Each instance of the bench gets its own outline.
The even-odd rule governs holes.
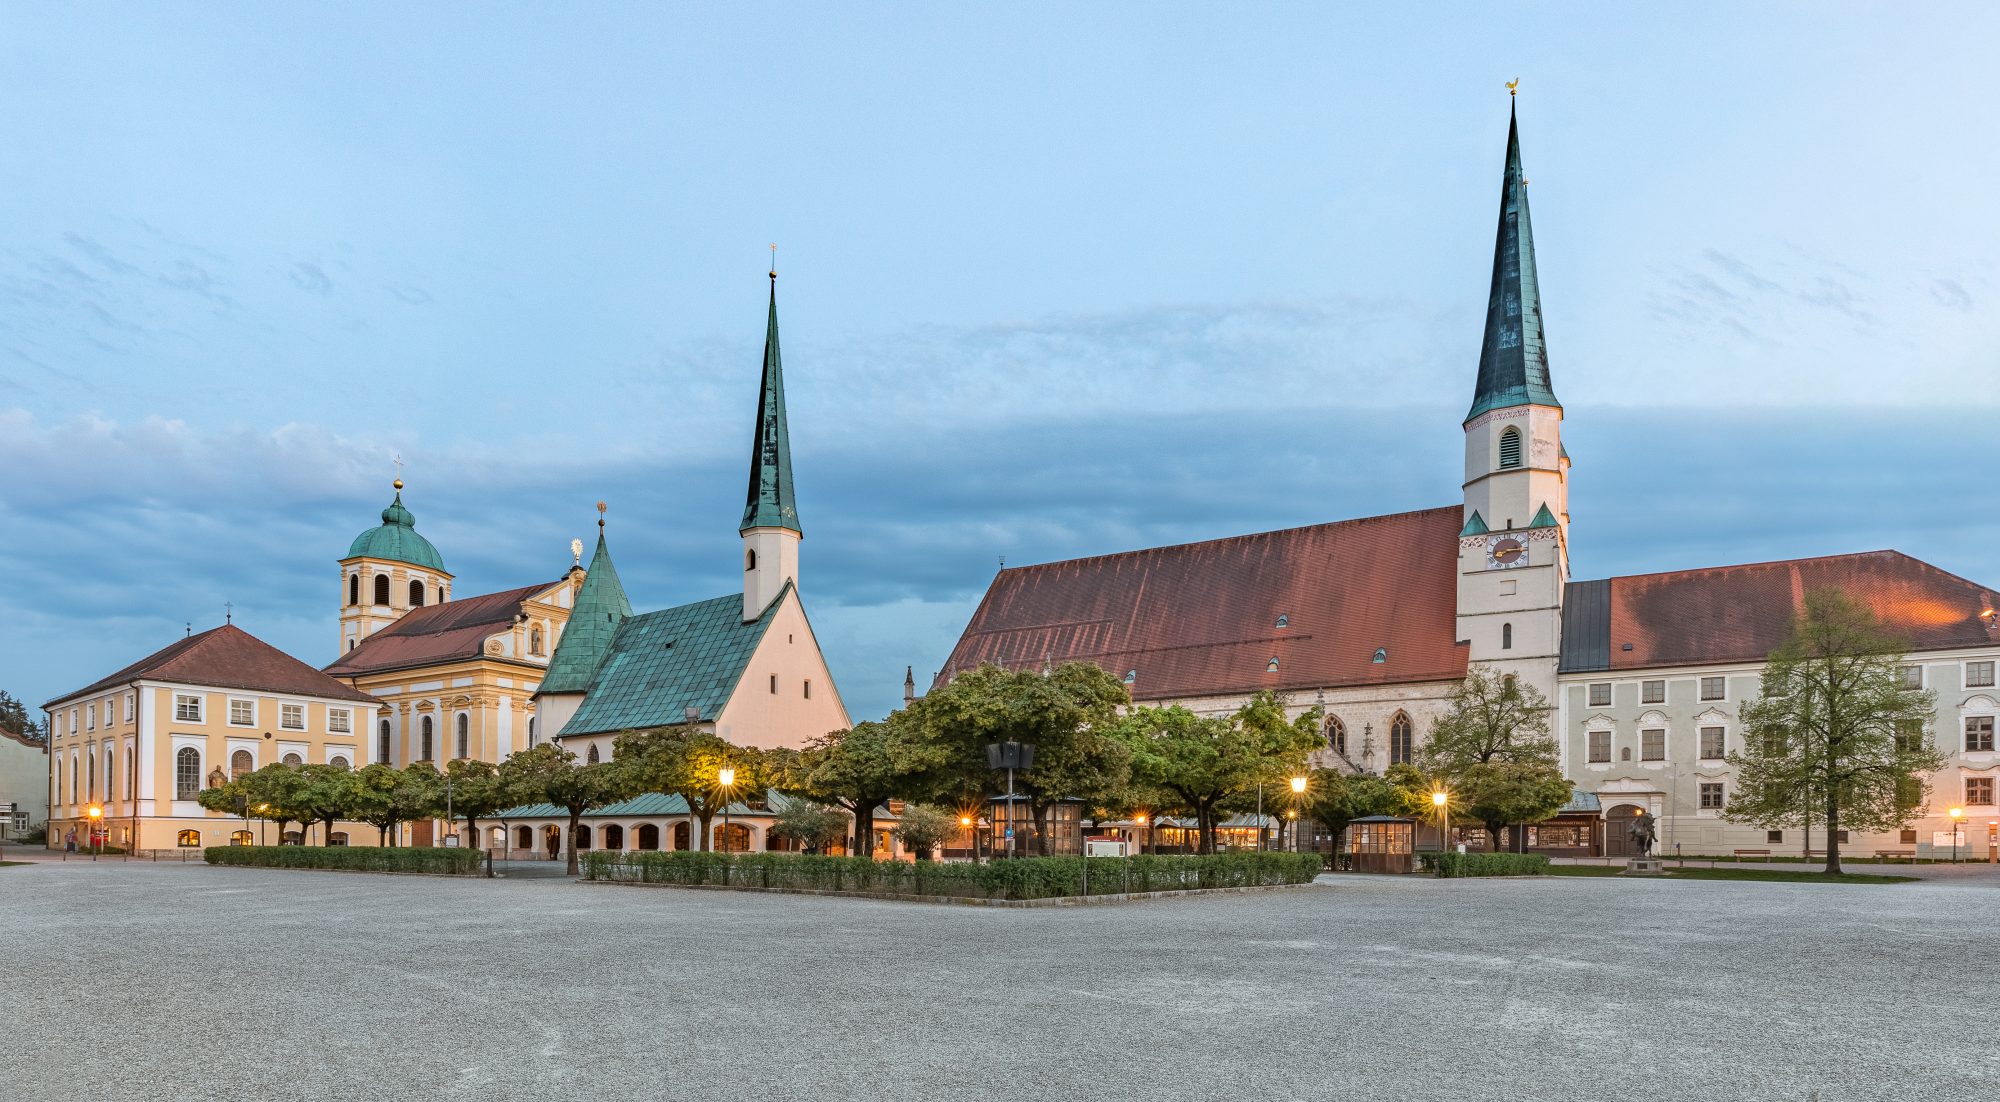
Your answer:
[[[1895,850],[1878,850],[1873,853],[1873,857],[1877,860],[1887,860],[1904,859],[1914,864],[1916,860],[1916,852],[1912,849],[1897,849]]]
[[[1771,850],[1767,848],[1738,848],[1733,851],[1733,855],[1739,859],[1748,856],[1758,856],[1767,858],[1771,856]]]

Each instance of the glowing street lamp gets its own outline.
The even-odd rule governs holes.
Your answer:
[[[95,861],[101,852],[101,837],[99,833],[103,815],[103,807],[92,803],[87,810],[87,815],[90,821],[91,840],[93,851],[92,856]]]
[[[1303,775],[1296,775],[1290,778],[1290,784],[1293,795],[1293,808],[1288,815],[1293,835],[1293,851],[1298,852],[1300,848],[1300,843],[1297,831],[1298,806],[1302,800],[1308,786],[1308,778]]]
[[[1437,788],[1431,795],[1431,800],[1439,820],[1440,842],[1440,853],[1444,852],[1448,845],[1448,812],[1449,794],[1443,788]]]
[[[1960,823],[1964,813],[1962,808],[1954,806],[1947,811],[1951,821],[1953,841],[1953,854],[1952,859],[1955,864],[1957,859],[1960,833]]]
[[[730,807],[736,776],[736,770],[730,766],[724,766],[719,769],[717,777],[719,788],[723,791],[724,805],[723,809],[724,825],[723,841],[726,852],[732,852],[728,849],[730,836]]]

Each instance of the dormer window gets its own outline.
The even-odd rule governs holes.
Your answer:
[[[1499,468],[1504,469],[1520,467],[1522,462],[1521,449],[1521,434],[1517,428],[1509,427],[1501,435],[1499,443]]]
[[[1280,629],[1289,627],[1289,619],[1288,614],[1280,614],[1277,618],[1275,626]]]
[[[1280,663],[1278,658],[1274,656],[1269,661],[1267,665],[1267,672],[1276,672],[1279,668]]]

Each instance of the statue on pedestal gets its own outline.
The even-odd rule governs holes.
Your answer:
[[[1637,852],[1641,857],[1650,856],[1657,840],[1656,819],[1649,811],[1643,811],[1633,819],[1628,830],[1629,836]]]

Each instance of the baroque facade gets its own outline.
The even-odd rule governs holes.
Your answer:
[[[1837,587],[1869,607],[1888,629],[1911,640],[1910,677],[1939,694],[1930,736],[1952,756],[1922,817],[1892,835],[1849,838],[1858,848],[1929,852],[1950,838],[1949,808],[1961,808],[1979,845],[2000,841],[1993,668],[2000,655],[1994,590],[1891,551],[1588,581],[1572,580],[1569,502],[1571,459],[1562,439],[1564,412],[1552,386],[1517,121],[1510,114],[1495,251],[1473,401],[1461,425],[1464,463],[1460,503],[1418,511],[1016,568],[998,573],[937,677],[942,681],[987,661],[1020,668],[1085,659],[1124,679],[1136,703],[1181,704],[1201,714],[1229,714],[1260,689],[1279,693],[1296,713],[1324,708],[1327,740],[1315,764],[1376,772],[1412,758],[1470,664],[1486,665],[1536,687],[1556,709],[1551,726],[1578,794],[1564,814],[1561,847],[1618,853],[1625,841],[1621,821],[1648,810],[1660,818],[1661,843],[1695,853],[1806,844],[1802,837],[1724,822],[1720,816],[1735,780],[1723,756],[1740,746],[1736,708],[1757,690],[1764,659],[1787,635],[1810,588]]]

